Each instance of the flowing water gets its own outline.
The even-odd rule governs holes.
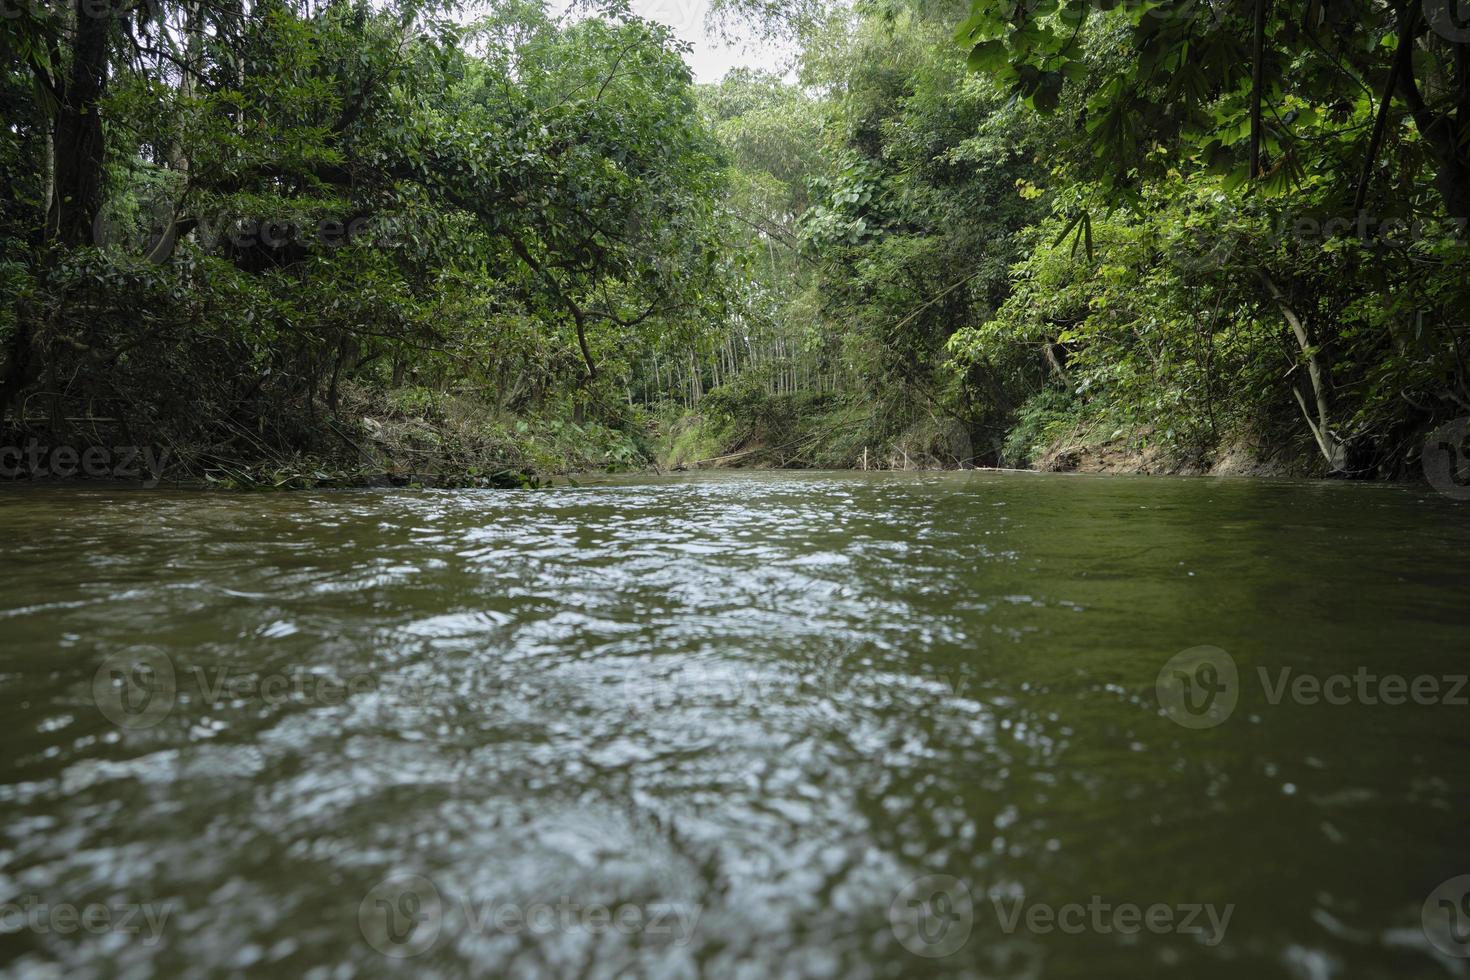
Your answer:
[[[535,976],[1432,977],[1470,974],[1467,815],[1470,793],[1466,610],[1470,591],[1470,511],[1425,489],[1385,486],[996,474],[745,474],[635,479],[536,491],[219,494],[43,488],[0,494],[0,710],[7,722],[0,787],[0,965],[21,974],[87,976],[178,974]]]

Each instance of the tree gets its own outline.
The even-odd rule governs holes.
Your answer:
[[[1299,186],[1312,174],[1327,173],[1342,181],[1360,211],[1371,186],[1392,178],[1381,162],[1392,145],[1412,168],[1429,167],[1447,212],[1463,222],[1470,212],[1470,33],[1454,26],[1446,4],[1430,3],[1431,19],[1421,18],[1419,2],[1385,4],[1363,0],[1314,0],[1299,8],[1257,0],[1130,0],[1097,4],[1090,0],[975,0],[957,35],[970,49],[969,64],[1001,82],[1041,111],[1057,111],[1066,85],[1082,86],[1086,93],[1070,105],[1079,126],[1072,145],[1086,153],[1089,174],[1124,196],[1146,175],[1160,175],[1162,162],[1147,153],[1157,143],[1175,148],[1180,156],[1231,175],[1233,184],[1256,181],[1276,191]],[[1400,133],[1399,122],[1408,117],[1418,130],[1417,142]]]

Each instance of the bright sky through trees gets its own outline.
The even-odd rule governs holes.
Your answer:
[[[692,69],[696,83],[711,83],[719,81],[732,67],[748,67],[777,70],[789,55],[773,43],[752,38],[749,42],[728,42],[706,23],[710,5],[709,0],[632,0],[631,7],[635,14],[673,28],[679,38],[692,44],[693,48],[686,59]],[[551,8],[559,13],[573,5],[568,2],[555,2]]]

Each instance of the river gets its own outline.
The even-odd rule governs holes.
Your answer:
[[[1419,977],[1466,975],[1470,789],[1466,615],[1470,589],[1470,510],[1423,488],[1381,485],[977,473],[750,473],[626,478],[532,491],[236,494],[42,487],[0,493],[0,709],[8,725],[0,779],[0,964],[22,975],[107,976],[182,974],[533,976]]]

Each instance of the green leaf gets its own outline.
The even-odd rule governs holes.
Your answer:
[[[970,70],[981,72],[993,72],[1009,64],[1007,46],[1000,40],[989,40],[977,44],[971,51],[967,59],[967,64]]]

